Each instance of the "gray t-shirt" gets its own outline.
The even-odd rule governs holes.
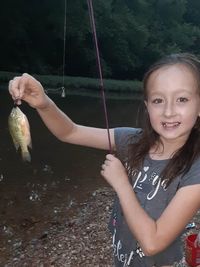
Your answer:
[[[125,163],[131,181],[133,181],[133,188],[140,203],[144,209],[153,219],[157,220],[165,209],[179,188],[189,185],[200,184],[200,159],[197,159],[193,164],[188,173],[182,177],[178,177],[172,181],[170,185],[166,188],[164,181],[161,181],[160,174],[168,162],[168,160],[153,160],[148,156],[145,158],[143,166],[139,173],[135,176],[129,170],[128,166],[126,165],[127,151],[128,144],[131,142],[136,142],[142,133],[141,129],[121,127],[123,128],[116,128],[114,132],[115,134],[115,140],[118,158]],[[110,222],[109,227],[112,233],[113,239],[113,243],[115,266],[120,267],[132,266],[137,267],[147,267],[167,265],[173,264],[175,261],[179,261],[182,257],[181,235],[166,249],[160,253],[152,257],[145,256],[140,247],[127,225],[117,197],[116,197]]]

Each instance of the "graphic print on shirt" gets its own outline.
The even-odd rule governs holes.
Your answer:
[[[145,255],[139,245],[137,243],[137,247],[135,250],[124,252],[123,244],[122,244],[121,240],[116,240],[117,229],[115,227],[113,237],[113,253],[114,257],[116,257],[118,262],[120,262],[122,267],[127,267],[131,264],[134,257],[139,256],[139,258],[141,258],[145,256]]]
[[[146,193],[146,198],[147,200],[151,200],[155,197],[161,187],[165,192],[167,189],[166,185],[168,180],[169,179],[166,179],[162,180],[156,172],[151,170],[150,166],[144,166],[142,170],[143,171],[139,171],[134,179],[133,189],[135,189],[135,191],[141,191],[145,193]],[[130,167],[126,164],[125,166],[127,170],[129,176],[135,176],[135,172],[130,170]]]

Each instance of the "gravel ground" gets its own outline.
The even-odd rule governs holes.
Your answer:
[[[0,265],[0,267],[50,267],[77,267],[81,266],[90,267],[112,267],[113,265],[112,259],[111,238],[110,234],[107,228],[112,206],[114,193],[107,187],[95,191],[90,196],[87,202],[78,204],[75,213],[63,223],[59,223],[52,226],[41,234],[40,237],[32,239],[32,240],[26,243],[16,243],[12,250],[12,255],[7,263],[3,265]],[[184,262],[174,263],[174,267],[188,267]],[[199,224],[200,212],[193,220],[198,226]],[[187,234],[195,231],[193,230],[189,230]]]
[[[73,216],[68,219],[64,224],[55,225],[46,231],[38,238],[32,240],[26,244],[19,244],[14,247],[12,253],[12,258],[3,267],[21,267],[25,266],[30,267],[73,267],[86,266],[90,267],[99,266],[105,267],[113,266],[112,261],[111,237],[107,227],[111,211],[113,199],[113,193],[108,187],[94,191],[87,202],[80,204]]]

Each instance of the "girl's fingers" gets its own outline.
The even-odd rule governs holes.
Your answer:
[[[22,99],[23,95],[24,97],[25,87],[25,83],[27,82],[26,79],[23,78],[23,76],[21,77],[15,77],[14,82],[16,82],[16,86],[18,86],[18,89],[17,87],[19,95],[19,99]]]
[[[105,165],[108,166],[109,166],[110,162],[111,161],[106,159],[104,162]]]
[[[12,79],[9,83],[8,90],[9,88],[9,93],[11,94],[12,98],[13,99],[15,104],[18,105],[22,104],[21,103],[21,101],[19,97],[19,93],[18,90],[14,89],[13,88],[13,81]]]
[[[12,84],[13,80],[10,80],[9,83],[8,88],[9,92],[14,99],[14,97],[12,91]]]
[[[112,154],[107,154],[106,157],[107,160],[111,161],[115,159],[116,157]]]
[[[104,164],[107,166],[110,166],[111,162],[112,162],[117,158],[111,154],[107,154],[106,157],[105,162],[104,160]]]
[[[102,168],[101,166],[102,170],[105,170],[106,166],[106,164],[102,164]]]
[[[102,170],[101,169],[100,173],[103,177],[104,175],[104,171]]]
[[[20,88],[19,84],[20,80],[21,77],[15,77],[14,79],[9,82],[9,91],[15,101],[16,100],[21,99],[23,92],[24,91]]]

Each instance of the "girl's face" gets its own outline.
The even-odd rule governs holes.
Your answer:
[[[171,143],[175,144],[175,148],[184,144],[188,137],[196,121],[198,116],[200,116],[200,96],[198,90],[197,82],[194,75],[190,69],[184,65],[176,64],[177,65],[166,66],[152,73],[149,78],[147,85],[147,100],[145,103],[148,111],[151,124],[154,130],[159,134],[160,138],[164,145]]]

